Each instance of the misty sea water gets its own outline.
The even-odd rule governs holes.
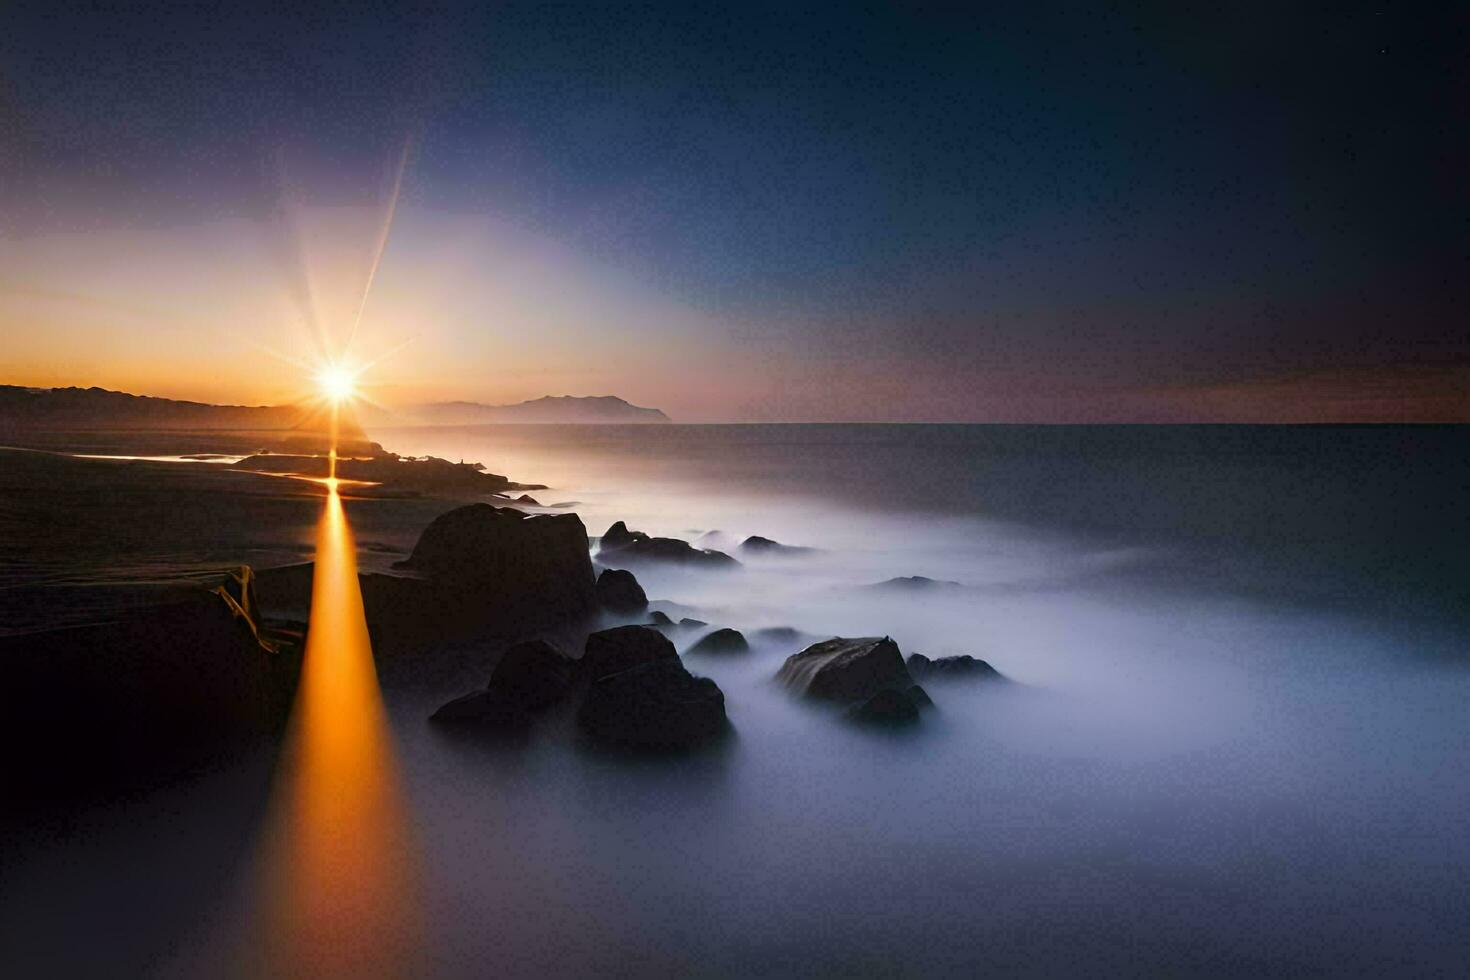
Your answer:
[[[1172,973],[1208,975],[1450,973],[1470,957],[1470,616],[1470,530],[1461,500],[1470,481],[1470,430],[1454,427],[510,426],[395,429],[370,433],[395,452],[477,460],[515,480],[548,484],[536,499],[579,512],[594,538],[614,521],[730,551],[743,565],[726,573],[640,566],[636,572],[657,609],[747,631],[788,626],[810,637],[891,635],[905,652],[986,658],[1010,683],[924,682],[937,706],[910,732],[869,732],[775,684],[781,661],[810,640],[756,639],[744,657],[686,656],[686,665],[723,689],[734,734],[719,747],[676,758],[634,758],[587,749],[563,716],[512,742],[452,736],[425,723],[429,712],[460,690],[385,690],[419,865],[423,969],[445,975],[908,975]],[[103,944],[110,962],[181,976],[225,953],[235,931],[229,885],[253,826],[247,799],[269,761],[131,804],[127,821],[100,814],[66,863],[42,855],[17,867],[56,922],[132,922]],[[117,911],[123,895],[140,895],[191,927],[163,935],[164,915]],[[795,556],[752,555],[739,546],[751,534],[814,550]],[[104,886],[68,864],[111,869]],[[80,949],[65,954],[82,966],[105,962]],[[685,651],[702,630],[674,634]],[[881,585],[908,575],[933,584]]]

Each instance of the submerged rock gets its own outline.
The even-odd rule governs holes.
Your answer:
[[[910,592],[948,591],[965,588],[961,583],[947,580],[937,580],[923,576],[903,576],[889,579],[868,586],[868,588],[887,591]]]
[[[897,645],[888,637],[866,637],[862,638],[835,638],[815,644],[788,658],[776,676],[779,681],[809,697],[838,701],[866,701],[882,689],[906,690],[913,682]]]
[[[632,572],[619,569],[605,569],[597,578],[595,586],[596,597],[600,606],[609,611],[619,613],[635,613],[646,608],[648,604],[646,594]]]
[[[792,556],[809,553],[814,549],[803,547],[786,545],[762,536],[753,535],[746,538],[740,545],[742,551],[758,554],[776,556]]]
[[[736,654],[748,652],[749,646],[745,638],[739,631],[729,628],[723,628],[711,632],[692,645],[686,652],[690,654]]]
[[[602,741],[634,748],[670,749],[691,747],[721,735],[728,727],[723,694],[713,680],[692,676],[676,657],[638,665],[600,677],[590,686],[578,716],[578,724],[590,735]]]
[[[867,724],[894,725],[904,725],[916,723],[920,718],[919,705],[907,690],[884,689],[879,691],[860,705],[851,710],[851,716],[854,720]]]
[[[985,661],[967,655],[946,657],[931,659],[921,654],[915,653],[908,658],[907,665],[911,674],[917,678],[929,677],[942,679],[967,678],[983,681],[994,681],[1005,680],[1004,676]]]
[[[655,610],[650,613],[650,625],[659,626],[670,626],[675,625],[673,620],[664,612],[660,610]]]
[[[644,626],[630,625],[599,631],[588,636],[583,656],[579,662],[583,675],[594,681],[611,674],[644,664],[665,660],[678,661],[678,654],[671,641],[656,630]]]
[[[685,541],[673,538],[652,537],[642,532],[630,531],[621,520],[613,524],[600,540],[598,559],[604,564],[615,567],[617,563],[634,563],[648,561],[686,564],[709,568],[735,568],[741,563],[724,552],[696,548]]]
[[[708,626],[707,622],[700,620],[686,617],[679,620],[677,625],[686,628],[698,628]]]

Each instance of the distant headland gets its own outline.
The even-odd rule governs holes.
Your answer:
[[[222,429],[269,430],[302,428],[311,412],[299,406],[257,406],[219,405],[131,394],[96,387],[36,388],[0,384],[0,429],[107,429],[148,430],[171,429],[205,430]],[[669,416],[657,409],[636,406],[617,396],[549,396],[515,404],[493,405],[462,401],[423,404],[395,413],[383,413],[382,422],[441,424],[524,423],[638,424],[671,422]]]
[[[635,406],[621,398],[613,396],[548,396],[509,405],[488,405],[474,402],[458,401],[427,404],[412,408],[405,414],[418,421],[436,424],[517,423],[664,424],[672,420],[660,409]]]

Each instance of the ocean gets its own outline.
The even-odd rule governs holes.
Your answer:
[[[748,632],[786,626],[810,637],[891,635],[905,653],[980,656],[1010,683],[925,682],[936,707],[910,732],[867,731],[791,696],[773,677],[800,642],[771,637],[740,658],[689,654],[685,665],[723,688],[734,734],[718,748],[677,758],[630,758],[587,749],[561,718],[514,742],[458,737],[427,725],[427,714],[461,689],[384,692],[413,834],[402,843],[419,875],[403,911],[418,931],[419,970],[447,975],[912,975],[1160,973],[1217,974],[1454,972],[1470,958],[1470,574],[1470,427],[1077,427],[865,425],[488,426],[375,430],[370,436],[402,454],[477,460],[517,481],[548,484],[532,495],[551,510],[576,510],[595,537],[613,522],[731,552],[743,565],[729,572],[638,569],[655,608]],[[5,904],[29,900],[26,933],[7,912],[0,937],[13,963],[186,975],[227,956],[242,929],[234,896],[248,869],[268,758],[83,818],[71,835],[9,860]],[[811,550],[772,557],[740,549],[750,534]],[[94,923],[94,948],[57,950],[46,940]],[[683,650],[700,632],[675,634]]]

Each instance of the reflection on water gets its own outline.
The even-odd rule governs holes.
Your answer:
[[[273,974],[360,976],[408,973],[417,935],[417,888],[411,836],[371,650],[357,575],[354,542],[334,480],[329,479],[325,510],[319,526],[310,625],[299,690],[265,837],[262,889],[257,914],[263,933],[256,951],[267,961],[256,965]]]

